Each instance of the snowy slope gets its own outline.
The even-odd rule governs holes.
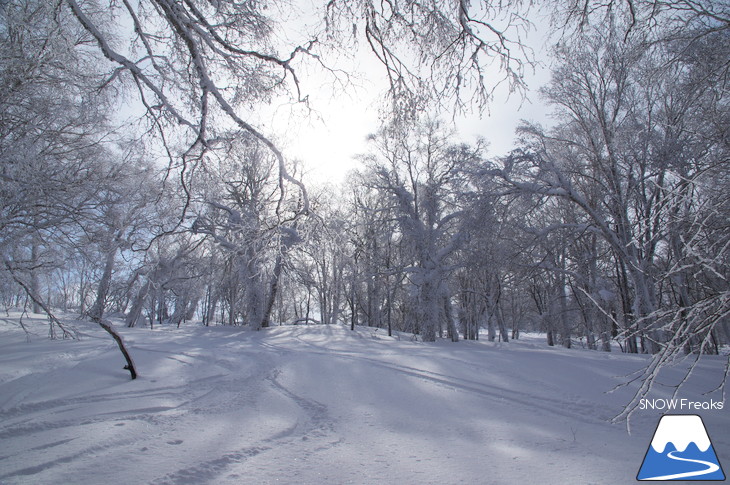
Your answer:
[[[80,341],[47,341],[40,321],[33,328],[40,334],[27,344],[22,331],[8,319],[0,322],[0,484],[74,483],[239,484],[293,483],[504,484],[516,483],[597,484],[633,484],[661,411],[638,411],[629,436],[624,425],[607,424],[628,399],[631,389],[604,393],[646,363],[645,357],[545,347],[540,339],[527,337],[508,344],[473,342],[423,344],[407,338],[389,338],[380,330],[362,328],[353,333],[341,326],[278,327],[258,332],[234,328],[120,329],[129,344],[142,377],[132,382],[113,341],[89,324],[78,324],[86,336]],[[716,386],[724,368],[722,358],[704,360],[681,396],[696,400],[711,399],[700,394]],[[729,413],[725,410],[701,412],[721,462],[730,460]],[[681,374],[679,368],[664,375],[665,382],[675,382]]]

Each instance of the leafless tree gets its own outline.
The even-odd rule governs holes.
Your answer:
[[[658,44],[640,30],[627,36],[617,35],[618,22],[608,27],[585,26],[580,42],[561,45],[559,63],[544,94],[557,108],[559,125],[548,131],[534,124],[523,127],[523,150],[514,152],[497,172],[514,191],[569,202],[580,214],[579,220],[560,220],[559,229],[573,229],[575,239],[596,234],[610,251],[604,257],[613,262],[614,276],[607,271],[612,265],[603,264],[603,279],[612,279],[622,304],[610,310],[590,288],[580,289],[584,306],[589,300],[606,318],[612,318],[617,327],[626,329],[628,351],[646,351],[655,355],[640,380],[637,394],[619,418],[627,418],[650,389],[662,367],[687,351],[699,355],[716,352],[720,328],[727,317],[721,306],[727,287],[717,282],[724,281],[726,252],[727,228],[714,217],[726,210],[722,197],[715,196],[715,187],[726,182],[728,154],[727,136],[726,31],[708,32],[688,43],[676,39]],[[596,276],[574,274],[574,282],[596,280]],[[713,247],[718,259],[694,246]],[[621,316],[625,323],[614,321]]]
[[[430,106],[446,107],[460,111],[486,111],[496,86],[506,82],[510,91],[526,92],[524,80],[525,69],[533,65],[532,53],[523,41],[532,27],[527,18],[528,2],[471,2],[463,0],[457,2],[408,0],[404,2],[375,2],[368,0],[330,0],[326,5],[328,31],[347,37],[361,38],[385,69],[389,84],[389,98],[396,115],[412,121],[416,120],[419,112]]]
[[[284,204],[279,197],[274,197],[276,185],[272,186],[271,173],[278,161],[267,153],[266,147],[253,137],[243,135],[223,144],[220,152],[211,150],[208,154],[212,159],[207,162],[206,174],[200,173],[199,213],[193,225],[193,232],[209,236],[221,251],[221,261],[227,261],[227,283],[216,294],[228,294],[229,323],[233,324],[240,315],[254,328],[267,327],[269,323],[286,254],[291,246],[299,240],[296,227],[303,202],[301,198],[289,199]]]
[[[403,243],[412,253],[412,264],[406,270],[409,279],[416,289],[414,312],[420,333],[425,341],[434,341],[443,321],[446,325],[449,337],[457,341],[458,335],[452,313],[451,293],[448,283],[451,270],[450,259],[466,240],[466,231],[463,226],[466,220],[469,175],[480,159],[480,149],[462,145],[454,145],[438,122],[426,121],[409,130],[397,124],[386,128],[372,138],[374,151],[366,160],[372,172],[372,186],[388,200],[403,238]]]

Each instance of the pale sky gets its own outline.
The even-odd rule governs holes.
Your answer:
[[[329,82],[321,89],[315,85],[320,77],[316,74],[302,77],[304,90],[309,96],[313,114],[308,116],[292,114],[290,105],[280,106],[270,126],[282,138],[277,138],[287,157],[299,159],[303,162],[307,180],[342,182],[349,171],[358,166],[355,156],[368,150],[365,141],[367,135],[376,131],[379,127],[378,114],[379,99],[386,86],[383,69],[369,52],[362,51],[357,58],[346,62],[354,62],[358,76],[353,82],[356,86],[333,95]],[[488,113],[458,118],[455,125],[462,142],[473,142],[480,136],[490,142],[487,156],[504,155],[513,147],[514,131],[521,119],[548,123],[548,109],[541,101],[537,90],[549,80],[549,66],[536,66],[534,74],[529,67],[525,75],[529,90],[528,99],[523,100],[518,93],[508,97],[507,86],[500,87],[496,92]],[[527,38],[528,45],[533,48],[537,59],[545,59],[545,34],[534,30]]]
[[[258,106],[243,116],[280,147],[287,158],[301,160],[306,182],[343,182],[348,172],[359,166],[356,156],[367,152],[366,136],[378,130],[380,101],[387,85],[383,66],[379,64],[374,55],[361,45],[358,52],[350,57],[342,56],[334,61],[327,59],[328,64],[351,74],[346,87],[340,86],[332,76],[323,75],[322,71],[305,65],[297,68],[303,94],[309,97],[310,111],[290,100],[274,102],[269,106]],[[548,65],[526,68],[525,79],[529,88],[528,99],[522,99],[519,94],[508,95],[507,86],[503,85],[496,91],[488,112],[460,117],[455,120],[459,141],[474,143],[479,136],[489,142],[488,156],[505,155],[513,146],[514,130],[522,119],[548,124],[548,108],[542,104],[537,90],[549,80]],[[290,13],[294,20],[276,34],[284,46],[301,45],[302,39],[308,39],[307,26],[295,13]],[[546,40],[544,22],[537,20],[537,27],[523,40],[533,49],[538,60],[547,58],[544,47]],[[124,106],[118,115],[127,120],[137,114],[134,106]],[[293,26],[295,30],[291,35],[287,29]],[[502,78],[501,73],[495,73],[495,78]],[[450,121],[450,115],[442,120]]]

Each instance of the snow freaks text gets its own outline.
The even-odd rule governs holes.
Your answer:
[[[640,410],[692,411],[705,410],[722,410],[724,406],[724,401],[717,401],[713,400],[705,401],[693,401],[685,398],[679,399],[669,399],[665,398],[649,399],[645,398],[640,400],[639,405]]]

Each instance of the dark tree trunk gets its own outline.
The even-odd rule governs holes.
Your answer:
[[[122,339],[120,335],[116,331],[109,323],[102,321],[98,321],[97,323],[114,338],[127,363],[127,365],[123,368],[130,371],[131,379],[137,379],[137,373],[132,359],[126,348]]]
[[[34,236],[31,251],[31,265],[32,265],[30,273],[30,289],[34,296],[32,299],[33,306],[32,304],[33,313],[41,313],[43,310],[40,303],[40,290],[39,269],[40,271],[39,254],[40,251],[38,242],[36,237]]]
[[[97,323],[114,338],[127,363],[125,369],[129,370],[132,379],[136,379],[137,373],[133,362],[126,348],[120,335],[113,328],[110,324],[102,320],[106,299],[110,286],[116,251],[116,248],[108,252],[103,274],[100,282],[96,300],[90,312],[90,316],[91,320]]]
[[[277,296],[280,276],[283,264],[283,258],[281,254],[278,254],[276,260],[270,284],[268,297],[266,303],[261,324],[262,329],[270,326],[271,315]]]

